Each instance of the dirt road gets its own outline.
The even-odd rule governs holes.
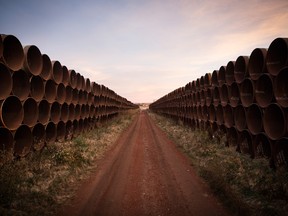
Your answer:
[[[190,165],[188,160],[156,125],[152,121],[146,112],[142,111],[132,124],[121,136],[116,143],[115,148],[108,152],[106,156],[100,163],[94,175],[82,185],[74,201],[68,206],[64,210],[61,214],[66,215],[129,215],[133,216],[150,215],[156,216],[161,215],[195,215],[199,216],[204,215],[229,215],[212,195],[206,185],[198,178]]]

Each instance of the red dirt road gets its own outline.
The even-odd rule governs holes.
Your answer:
[[[155,216],[162,215],[195,215],[199,216],[218,215],[228,215],[224,208],[219,204],[209,191],[209,189],[196,175],[189,163],[189,161],[154,123],[145,111],[142,111],[132,124],[121,136],[116,143],[115,148],[109,151],[105,157],[100,163],[94,175],[82,185],[74,201],[68,206],[64,210],[60,215],[127,215],[132,216],[151,215]]]

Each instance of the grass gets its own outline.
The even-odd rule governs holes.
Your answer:
[[[69,141],[63,142],[56,142],[46,147],[40,152],[34,152],[24,158],[16,160],[10,160],[11,156],[0,153],[0,187],[0,215],[53,215],[57,214],[57,209],[72,198],[82,180],[88,177],[91,172],[97,167],[97,160],[103,157],[109,148],[111,148],[122,131],[130,125],[138,110],[132,110],[121,113],[112,119],[98,125],[98,127]]]
[[[248,155],[237,153],[235,147],[226,147],[225,142],[225,136],[220,136],[216,138],[211,138],[206,131],[202,131],[198,129],[194,130],[186,126],[181,123],[154,113],[149,114],[154,120],[186,155],[190,158],[191,164],[202,178],[208,183],[213,191],[219,198],[230,210],[233,215],[247,215],[260,216],[288,215],[288,171],[283,169],[273,170],[269,167],[269,161],[264,158],[251,159]]]

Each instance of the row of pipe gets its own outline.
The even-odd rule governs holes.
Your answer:
[[[154,111],[168,116],[175,119],[180,119],[192,127],[208,131],[211,136],[221,133],[226,135],[228,146],[236,146],[237,151],[249,154],[252,158],[257,157],[264,157],[269,158],[272,167],[288,166],[288,90],[287,86],[288,80],[288,38],[277,38],[270,43],[269,48],[257,48],[252,51],[250,56],[240,56],[234,61],[229,61],[226,65],[191,82],[182,87],[175,90],[164,96],[151,104],[149,108]]]
[[[69,139],[91,129],[96,126],[97,122],[106,120],[113,117],[123,110],[137,108],[138,106],[117,94],[112,90],[105,86],[91,81],[72,69],[70,70],[58,61],[51,61],[48,55],[42,54],[38,48],[34,45],[22,46],[21,42],[13,35],[5,35],[1,34],[0,41],[0,150],[3,152],[13,152],[14,156],[19,157],[27,155],[30,151],[42,149],[47,143]]]

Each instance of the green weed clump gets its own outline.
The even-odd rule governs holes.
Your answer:
[[[81,180],[87,178],[97,166],[96,161],[105,155],[105,152],[111,148],[122,131],[129,126],[138,111],[132,110],[120,114],[114,118],[98,125],[98,127],[69,141],[63,142],[56,142],[48,145],[40,152],[33,152],[26,157],[15,160],[11,160],[11,155],[0,153],[0,215],[30,215],[56,215],[57,209],[72,198],[80,184]]]
[[[214,192],[231,211],[235,215],[284,215],[288,215],[288,174],[287,170],[280,169],[274,170],[269,167],[269,161],[265,158],[260,158],[252,159],[247,155],[238,153],[235,146],[229,147],[225,146],[226,140],[225,136],[220,136],[212,139],[207,132],[198,129],[194,130],[165,117],[152,113],[149,114],[154,120],[167,134],[175,143],[191,160],[191,164],[196,170],[200,176],[204,178]]]

